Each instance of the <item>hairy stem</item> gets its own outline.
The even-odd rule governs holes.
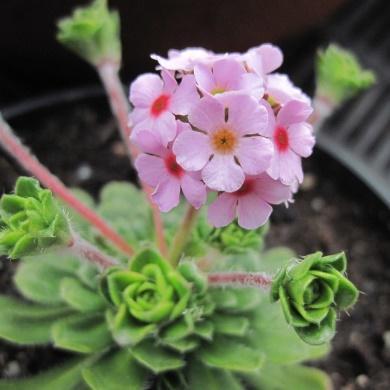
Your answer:
[[[272,277],[264,273],[242,272],[219,272],[208,274],[208,282],[210,286],[228,286],[245,287],[268,288],[272,283]]]
[[[112,266],[118,265],[119,263],[116,259],[104,253],[99,249],[89,242],[85,240],[79,236],[74,232],[72,235],[72,240],[68,246],[67,250],[77,257],[92,263],[101,269],[105,269]]]
[[[180,226],[179,226],[173,239],[169,255],[169,260],[172,265],[176,267],[182,255],[183,250],[189,239],[193,228],[195,225],[198,214],[198,210],[190,205],[186,213]]]
[[[131,128],[129,122],[129,116],[130,108],[118,75],[119,67],[117,63],[107,61],[98,65],[97,70],[108,96],[112,112],[117,121],[121,137],[125,145],[126,145],[127,153],[131,163],[135,160],[139,152],[137,148],[130,141]],[[146,195],[151,207],[155,229],[157,245],[163,255],[167,255],[167,248],[165,240],[163,224],[160,212],[151,197],[152,189],[144,183],[141,182],[141,186]]]
[[[16,159],[17,162],[28,172],[34,176],[45,186],[72,208],[82,217],[89,222],[108,240],[121,250],[128,255],[132,255],[134,252],[131,246],[98,215],[96,213],[81,202],[69,191],[63,183],[44,166],[40,163],[36,157],[25,147],[14,133],[8,124],[0,117],[0,143],[4,150]]]

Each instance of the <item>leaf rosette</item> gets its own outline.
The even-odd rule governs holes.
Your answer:
[[[7,255],[12,259],[16,259],[28,255],[40,253],[45,249],[55,246],[60,246],[69,243],[71,237],[69,223],[63,211],[53,196],[52,191],[41,188],[38,181],[32,178],[26,177],[20,177],[17,181],[14,194],[6,194],[1,197],[0,204],[0,217],[1,221],[0,244],[0,252]]]
[[[307,256],[301,261],[294,260],[281,269],[275,278],[271,290],[271,299],[275,301],[280,300],[283,311],[287,322],[294,327],[298,335],[306,342],[313,345],[320,344],[330,341],[335,335],[335,330],[337,311],[347,309],[354,305],[358,297],[358,290],[345,276],[347,260],[344,252],[324,257],[320,251]]]
[[[115,309],[108,312],[108,318],[112,329],[117,336],[117,341],[121,344],[133,344],[139,341],[147,335],[155,332],[160,325],[177,319],[187,307],[191,293],[190,286],[180,273],[176,271],[163,259],[156,253],[150,250],[145,250],[135,257],[131,262],[128,270],[114,268],[109,270],[102,283],[102,290],[105,296]],[[125,338],[122,329],[130,328]]]

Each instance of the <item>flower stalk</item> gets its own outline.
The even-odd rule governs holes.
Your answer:
[[[105,238],[113,243],[119,249],[128,255],[133,255],[134,252],[131,246],[116,232],[97,214],[81,202],[69,191],[63,183],[44,166],[39,161],[21,142],[7,123],[6,123],[0,115],[0,143],[4,150],[16,159],[19,164],[28,172],[34,176],[44,185],[48,188],[69,206],[77,212],[86,220],[94,226]]]
[[[219,272],[217,273],[210,273],[208,276],[208,282],[210,286],[215,287],[223,286],[236,287],[252,287],[266,289],[270,287],[272,283],[272,277],[264,273],[250,272]]]
[[[112,61],[106,61],[96,66],[96,68],[107,94],[112,112],[117,121],[122,141],[126,144],[127,153],[131,163],[135,160],[139,153],[138,149],[130,141],[130,137],[131,129],[129,119],[129,114],[130,110],[128,102],[124,93],[123,88],[118,75],[119,69],[119,65]],[[163,255],[167,255],[167,248],[164,236],[164,230],[161,215],[157,207],[151,197],[153,191],[151,188],[141,181],[141,187],[145,193],[151,207],[155,229],[157,246]]]
[[[194,228],[199,211],[194,208],[190,204],[180,226],[178,228],[172,242],[171,249],[169,255],[169,261],[175,268],[179,262],[182,255],[183,250],[188,241],[193,228]]]
[[[113,266],[118,265],[118,261],[114,258],[104,253],[92,244],[81,237],[76,233],[72,232],[72,238],[67,248],[68,251],[73,254],[77,257],[85,260],[92,263],[101,269],[105,269]]]

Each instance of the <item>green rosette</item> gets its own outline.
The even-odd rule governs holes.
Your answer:
[[[357,289],[345,276],[347,260],[344,252],[328,256],[323,256],[320,251],[304,257],[302,261],[294,260],[281,269],[275,277],[271,290],[271,301],[280,301],[287,323],[293,326],[298,335],[306,342],[314,345],[326,343],[334,337],[336,324],[337,312],[341,310],[346,310],[355,304],[359,294]]]
[[[17,181],[14,194],[6,194],[1,197],[0,204],[0,219],[1,223],[0,242],[0,253],[8,256],[12,259],[20,258],[26,255],[31,255],[39,253],[51,247],[66,245],[71,240],[71,236],[69,224],[64,212],[54,198],[52,192],[49,190],[41,188],[38,181],[32,178],[26,177],[20,177]]]

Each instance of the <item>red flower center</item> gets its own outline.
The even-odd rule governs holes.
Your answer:
[[[184,171],[182,167],[176,162],[176,158],[174,154],[171,151],[165,158],[165,165],[170,174],[178,178],[180,178],[184,173]]]
[[[151,114],[155,117],[157,117],[162,113],[168,109],[170,101],[170,95],[164,94],[161,95],[155,99],[151,106],[151,110],[150,108]]]
[[[276,128],[274,135],[274,140],[278,150],[281,151],[285,151],[288,149],[289,145],[289,139],[287,130],[283,127],[280,126]]]
[[[254,181],[253,179],[249,179],[247,178],[240,189],[234,192],[234,195],[239,196],[239,197],[242,196],[246,195],[252,191],[254,187]]]

